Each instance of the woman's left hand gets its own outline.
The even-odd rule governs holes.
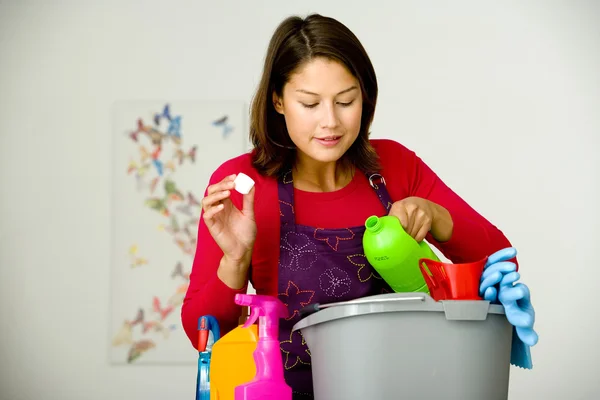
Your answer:
[[[446,209],[435,203],[423,198],[417,197],[408,197],[394,203],[391,208],[389,214],[397,217],[406,232],[418,242],[422,241],[430,230],[435,239],[441,242],[449,240],[452,233],[452,220],[450,215]]]

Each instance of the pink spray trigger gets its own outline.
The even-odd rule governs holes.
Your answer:
[[[286,306],[281,302],[270,296],[265,295],[247,294],[236,294],[233,301],[238,305],[250,307],[251,313],[248,321],[252,321],[253,324],[259,316],[266,316],[278,318],[288,318],[288,311]],[[255,312],[259,313],[255,317]]]
[[[257,308],[253,308],[252,307],[251,312],[249,317],[243,326],[243,328],[247,328],[254,324],[257,320],[260,314],[260,310]]]

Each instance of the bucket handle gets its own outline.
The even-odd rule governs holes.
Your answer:
[[[337,302],[325,304],[314,303],[304,307],[299,312],[300,316],[304,317],[313,313],[329,307],[352,305],[370,304],[379,303],[389,303],[401,301],[418,301],[425,302],[429,296],[424,293],[423,294],[411,293],[405,293],[408,295],[399,297],[367,298],[358,299],[341,302]]]

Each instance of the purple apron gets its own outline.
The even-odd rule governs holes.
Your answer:
[[[289,318],[280,320],[280,332],[279,337],[282,354],[286,382],[291,386],[294,393],[294,399],[308,399],[313,397],[310,352],[299,331],[291,332],[292,326],[300,320],[299,310],[305,306],[315,303],[328,303],[348,300],[371,295],[393,292],[367,261],[363,251],[362,240],[365,229],[364,225],[339,229],[325,229],[295,224],[292,175],[291,170],[278,180],[278,193],[280,208],[280,254],[278,270],[278,297],[288,307]],[[393,203],[385,187],[385,182],[380,174],[366,174],[372,187],[376,192],[382,204],[381,215],[387,215]]]

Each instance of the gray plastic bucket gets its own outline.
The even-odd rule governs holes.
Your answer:
[[[505,317],[503,307],[484,301],[435,301],[426,293],[394,293],[367,297],[323,309],[299,321],[292,330],[301,330],[311,353],[313,383],[316,400],[348,400],[437,399],[484,400],[508,399],[512,327]]]

